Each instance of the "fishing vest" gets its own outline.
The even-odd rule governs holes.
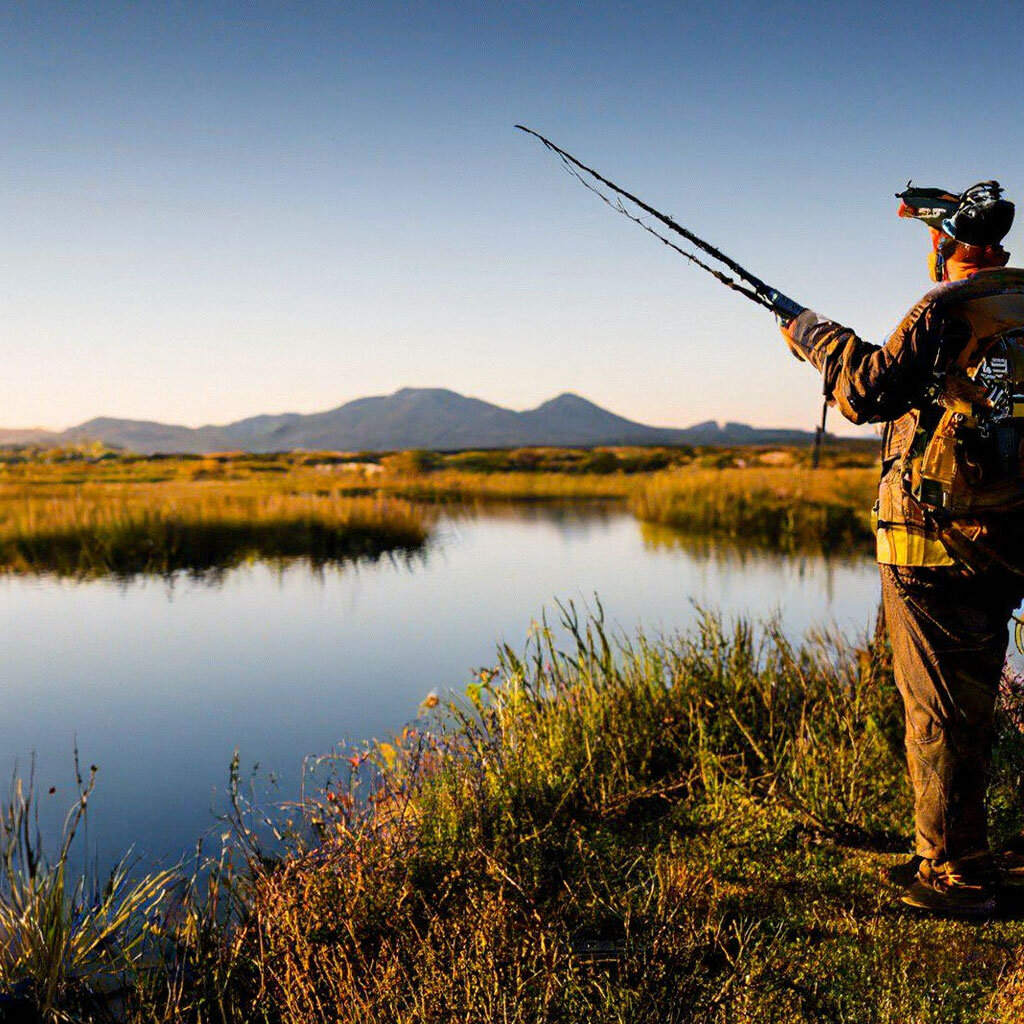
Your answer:
[[[944,519],[972,518],[1024,505],[1024,271],[1006,270],[975,275],[960,288],[953,287],[943,299],[949,302],[925,402],[918,409],[913,440],[901,459],[900,474],[906,491],[925,510]]]

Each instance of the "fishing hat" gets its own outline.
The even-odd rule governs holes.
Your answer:
[[[960,194],[934,188],[916,188],[909,181],[906,189],[895,196],[901,200],[898,216],[922,220],[931,229],[969,246],[998,246],[1012,226],[1015,210],[1014,203],[1002,198],[1003,190],[997,181],[986,181],[973,185]]]

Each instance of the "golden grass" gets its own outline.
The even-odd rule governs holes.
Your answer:
[[[17,573],[42,572],[78,577],[224,569],[255,559],[278,560],[303,558],[315,567],[361,557],[374,557],[393,549],[410,550],[422,544],[429,530],[424,514],[407,502],[387,497],[348,497],[333,495],[291,495],[245,486],[171,482],[156,484],[114,484],[78,486],[59,494],[44,486],[36,491],[0,487],[0,569]]]
[[[384,475],[379,484],[382,489],[416,500],[451,500],[542,501],[588,499],[622,499],[627,497],[635,485],[636,478],[622,474],[590,474],[510,472],[482,473],[446,469],[415,476]]]
[[[626,501],[636,517],[693,535],[724,536],[787,550],[810,545],[830,549],[867,546],[877,473],[875,468],[809,468],[789,465],[793,452],[730,452],[730,463],[760,460],[758,465],[711,467],[696,461],[658,471],[455,468],[482,460],[483,466],[533,465],[523,452],[428,457],[419,452],[389,456],[377,463],[324,452],[268,456],[231,454],[202,457],[112,457],[99,460],[31,458],[0,460],[0,570],[86,575],[226,568],[248,559],[305,557],[316,564],[421,544],[429,531],[429,505],[441,503],[587,501]],[[577,452],[544,452],[544,466],[583,465]],[[619,454],[624,463],[648,464],[653,455]]]
[[[655,474],[639,482],[630,494],[629,506],[638,518],[696,534],[718,534],[784,548],[815,544],[827,547],[869,544],[872,536],[870,514],[877,490],[878,471],[865,468],[814,470],[803,468],[757,468],[711,470],[687,468]]]

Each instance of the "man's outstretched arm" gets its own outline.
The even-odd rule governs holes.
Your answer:
[[[823,374],[825,395],[853,423],[883,422],[903,416],[919,399],[932,376],[937,348],[939,316],[934,303],[924,300],[911,310],[882,347],[865,341],[852,330],[807,309],[781,328],[789,347],[797,357],[810,363]]]

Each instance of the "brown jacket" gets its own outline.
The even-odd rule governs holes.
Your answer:
[[[982,338],[1024,326],[1024,270],[1007,268],[981,271],[964,280],[941,284],[930,291],[912,308],[881,347],[864,341],[849,329],[807,310],[794,320],[787,330],[793,350],[823,373],[827,399],[852,423],[885,423],[882,450],[882,472],[877,509],[879,523],[877,553],[879,562],[902,565],[951,565],[957,561],[938,537],[940,532],[903,485],[901,461],[914,438],[926,389],[931,385],[941,346],[943,358],[954,356],[971,337]],[[957,523],[1014,565],[1024,566],[1024,513],[1015,511]]]

